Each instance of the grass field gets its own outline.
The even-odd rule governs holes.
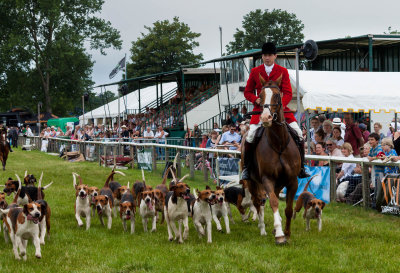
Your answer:
[[[199,239],[190,219],[189,225],[190,231],[189,240],[182,245],[168,241],[166,224],[158,225],[156,233],[144,233],[139,215],[136,216],[136,230],[134,236],[123,232],[120,218],[114,218],[112,229],[108,230],[100,224],[98,218],[92,219],[92,225],[89,231],[79,228],[74,217],[75,193],[72,184],[72,171],[79,173],[87,184],[102,187],[110,169],[100,167],[95,163],[71,163],[65,162],[56,157],[35,151],[25,152],[17,149],[9,158],[6,171],[0,173],[2,184],[9,176],[14,177],[15,172],[22,176],[26,169],[37,176],[44,170],[44,186],[52,180],[56,182],[46,192],[46,199],[52,208],[51,237],[42,248],[42,260],[35,259],[33,244],[29,242],[26,262],[15,260],[12,253],[11,244],[6,245],[0,235],[0,272],[7,272],[400,272],[400,230],[400,219],[392,216],[385,216],[374,212],[339,204],[329,204],[324,208],[322,233],[317,231],[316,222],[312,222],[310,232],[306,232],[304,220],[299,216],[293,223],[290,245],[276,246],[271,232],[273,219],[270,207],[266,208],[265,219],[268,236],[260,237],[256,222],[242,223],[236,208],[231,207],[237,224],[231,224],[231,234],[218,233],[213,222],[213,244],[207,244],[205,238]],[[121,184],[141,178],[140,170],[126,170],[127,177],[116,176]],[[203,189],[206,184],[202,180],[202,174],[198,172],[194,180],[187,181],[190,186]],[[152,185],[160,184],[160,171],[155,173],[146,173],[146,181]],[[281,215],[283,215],[284,204],[281,202]]]

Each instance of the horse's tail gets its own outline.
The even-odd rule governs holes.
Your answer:
[[[307,189],[309,185],[313,178],[317,176],[319,174],[317,174],[313,175],[312,177],[310,177],[305,186],[303,190],[303,192],[307,191]]]

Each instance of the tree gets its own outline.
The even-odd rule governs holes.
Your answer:
[[[385,30],[384,34],[400,34],[400,30],[399,32],[396,28],[396,30],[392,30],[392,28],[393,27],[389,26],[387,32]]]
[[[105,49],[112,47],[117,49],[121,49],[120,33],[110,25],[112,24],[94,15],[100,13],[104,0],[2,0],[0,4],[1,15],[0,24],[0,60],[6,63],[0,67],[0,77],[7,81],[8,88],[1,91],[11,93],[10,88],[16,88],[8,83],[9,78],[15,77],[15,70],[31,77],[33,82],[40,82],[39,90],[41,94],[37,94],[36,98],[44,100],[46,111],[51,112],[54,107],[58,114],[66,112],[92,84],[90,77],[93,64],[89,55],[85,50],[85,44],[89,45],[90,49],[100,50],[101,54],[105,54]],[[32,92],[32,88],[27,88],[32,93],[37,93],[36,89]]]
[[[231,41],[226,47],[228,54],[231,54],[248,50],[253,49],[261,48],[263,44],[268,41],[274,42],[278,45],[300,43],[304,40],[304,35],[302,32],[304,28],[304,24],[296,16],[296,15],[280,9],[266,10],[257,9],[252,11],[244,16],[242,23],[243,30],[236,28],[236,32],[234,35],[234,41]]]
[[[171,71],[177,69],[182,65],[193,64],[200,62],[203,59],[202,54],[194,54],[192,50],[200,44],[194,40],[202,34],[192,32],[187,24],[180,22],[178,17],[174,17],[172,23],[168,20],[153,22],[153,27],[143,26],[148,32],[147,34],[141,33],[141,37],[132,43],[131,52],[131,62],[127,67],[129,77],[134,77],[163,72]]]

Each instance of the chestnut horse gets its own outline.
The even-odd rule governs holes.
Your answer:
[[[253,162],[250,163],[252,167],[250,175],[251,179],[248,184],[251,193],[253,197],[259,196],[260,191],[265,190],[269,197],[269,202],[273,212],[274,218],[274,232],[276,244],[285,244],[290,237],[290,229],[294,197],[298,187],[297,176],[299,174],[301,166],[301,160],[299,151],[294,141],[290,135],[285,121],[282,102],[282,96],[279,87],[282,78],[282,74],[276,82],[272,81],[267,82],[260,76],[260,80],[263,87],[259,96],[264,109],[261,115],[260,119],[264,128],[264,131],[258,142],[254,144],[255,150]],[[282,230],[282,219],[279,212],[279,202],[278,197],[280,192],[285,186],[287,190],[286,199],[286,210],[285,208],[286,222],[285,231]],[[261,229],[261,234],[265,236],[265,227],[263,233],[264,219],[263,214],[256,205],[259,216],[259,226]],[[244,145],[242,145],[242,163],[244,159]]]
[[[0,159],[2,163],[3,169],[4,172],[5,170],[6,162],[8,157],[9,149],[9,147],[6,139],[7,133],[6,129],[3,127],[4,128],[0,128]]]

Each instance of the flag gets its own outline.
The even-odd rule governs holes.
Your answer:
[[[117,65],[111,72],[109,75],[109,78],[112,79],[119,71],[124,69],[125,67],[125,57],[121,59]]]

